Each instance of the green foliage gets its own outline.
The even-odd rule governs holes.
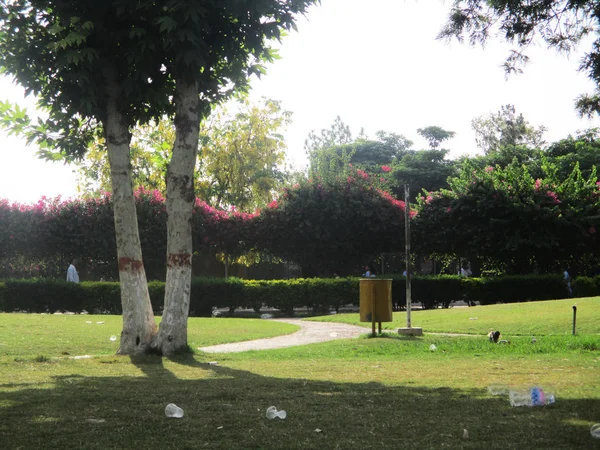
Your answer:
[[[544,143],[542,137],[547,128],[541,126],[536,128],[530,125],[520,113],[517,117],[514,105],[504,105],[499,112],[486,115],[475,118],[472,122],[472,127],[475,132],[477,145],[487,154],[495,152],[505,147],[523,146],[529,148],[539,149]]]
[[[572,290],[575,297],[585,297],[600,296],[600,276],[589,277],[581,276],[583,277],[578,277],[572,280],[571,283]]]
[[[361,265],[385,251],[403,249],[404,203],[379,190],[372,185],[369,175],[359,169],[354,175],[328,183],[318,179],[307,181],[285,191],[278,201],[263,211],[257,219],[258,230],[261,234],[256,245],[261,250],[265,250],[286,260],[294,261],[301,265],[305,277],[326,274],[355,274]]]
[[[203,317],[211,316],[213,308],[228,308],[231,312],[239,308],[252,308],[258,312],[263,307],[277,309],[292,316],[295,308],[305,308],[314,313],[337,311],[344,305],[359,305],[359,278],[313,278],[281,280],[244,280],[231,278],[193,278],[190,300],[190,316]],[[447,308],[455,301],[479,302],[483,305],[499,303],[511,303],[569,297],[564,279],[561,275],[525,276],[509,276],[494,278],[467,278],[447,276],[412,277],[412,302],[421,304],[423,309]],[[52,280],[32,279],[28,280],[8,280],[0,284],[0,311],[11,312],[15,311],[45,313],[60,311],[78,312],[85,310],[91,313],[121,314],[120,289],[118,282],[85,282],[78,284]],[[573,288],[575,296],[588,296],[600,293],[600,276],[591,279],[575,278]],[[391,275],[392,283],[392,302],[396,310],[406,308],[406,292],[405,277]],[[153,311],[162,311],[164,299],[164,282],[155,281],[148,284]]]
[[[514,160],[510,165],[480,168],[469,162],[463,163],[459,176],[449,180],[451,190],[444,190],[419,198],[418,215],[415,221],[414,234],[416,245],[420,252],[459,255],[473,259],[487,260],[506,268],[509,273],[520,274],[530,273],[536,270],[542,273],[555,272],[566,266],[572,266],[577,272],[588,269],[585,265],[587,256],[597,254],[596,229],[600,224],[597,212],[600,194],[595,171],[586,180],[576,166],[567,179],[560,180],[557,176],[556,166],[546,159],[541,166],[543,177],[535,179],[526,166]]]
[[[454,137],[456,132],[446,130],[438,126],[430,126],[426,127],[417,129],[417,133],[427,140],[432,150],[433,149],[437,149],[441,143]]]
[[[473,302],[477,301],[484,305],[488,305],[498,303],[512,303],[537,300],[544,300],[569,297],[569,293],[563,275],[528,275],[526,276],[505,276],[493,278],[468,279],[467,283],[466,300]]]

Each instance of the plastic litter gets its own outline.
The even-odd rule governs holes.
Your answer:
[[[117,336],[113,335],[110,337],[110,341],[114,342],[115,341],[117,340]]]
[[[94,419],[93,418],[85,420],[90,423],[97,424],[104,423],[107,421],[104,419]]]
[[[430,351],[434,351],[437,350],[437,346],[435,344],[431,344],[429,348]]]
[[[275,406],[272,406],[268,408],[267,407],[266,414],[267,419],[271,420],[275,418],[275,417],[279,417],[280,419],[284,419],[288,416],[285,410],[282,410],[278,411]]]
[[[592,437],[599,439],[600,439],[600,423],[593,424],[590,430]]]
[[[215,366],[220,364],[216,361],[212,361],[207,363],[209,364],[207,365]]]
[[[92,321],[87,321],[84,323],[88,324],[92,324]]]
[[[97,324],[103,324],[106,322],[102,321],[98,321],[98,322],[95,323]]]
[[[322,430],[318,428],[317,427],[314,431],[318,433],[322,432]]]
[[[165,415],[170,418],[182,418],[184,415],[184,411],[176,405],[172,403],[171,403],[166,406],[165,411]]]
[[[507,386],[503,385],[490,385],[488,388],[488,392],[492,395],[506,395],[509,393],[509,389]]]
[[[462,438],[466,440],[469,439],[469,434],[467,429],[463,429],[463,434]]]
[[[473,318],[469,318],[469,320],[478,320],[478,317],[471,317]]]
[[[335,332],[333,332],[329,334],[331,335],[329,336],[333,337],[337,337],[339,335]]]
[[[262,314],[261,317],[261,319],[272,319],[274,316],[271,314]]]
[[[509,392],[509,400],[511,405],[515,407],[524,406],[541,406],[555,403],[555,398],[554,394],[550,392],[545,392],[541,387],[534,387],[524,390],[513,390]]]
[[[532,337],[531,342],[532,343],[536,343],[537,341],[538,340],[534,337]]]

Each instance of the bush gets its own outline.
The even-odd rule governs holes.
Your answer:
[[[566,283],[562,275],[529,275],[525,276],[505,276],[494,278],[466,279],[469,287],[463,290],[467,295],[467,300],[472,302],[479,301],[481,305],[486,305],[498,303],[510,303],[539,300],[547,300],[561,298],[567,298],[569,294]]]
[[[571,281],[572,286],[573,294],[576,297],[587,297],[596,296],[600,295],[600,275],[595,277],[579,277]]]
[[[232,312],[238,308],[252,308],[259,312],[262,306],[278,309],[289,315],[293,314],[295,308],[305,307],[316,313],[327,312],[348,304],[359,305],[359,278],[269,280],[243,280],[235,278],[194,278],[191,285],[190,316],[210,316],[214,307],[227,308]],[[492,278],[463,278],[456,276],[412,277],[412,300],[422,304],[424,308],[448,307],[453,301],[460,300],[488,304],[564,298],[568,296],[567,286],[562,275],[545,275],[541,276],[516,276]],[[86,282],[77,284],[60,281],[38,279],[34,280],[9,280],[0,284],[0,311],[10,312],[19,311],[40,313],[62,311],[121,314],[120,285],[115,282]],[[600,294],[600,276],[592,279],[583,277],[574,280],[573,286],[576,296],[591,296]],[[392,280],[392,302],[397,310],[406,307],[405,276],[389,276]],[[151,303],[154,311],[159,314],[163,308],[166,283],[155,281],[148,284]]]

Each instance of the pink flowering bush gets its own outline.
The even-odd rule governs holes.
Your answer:
[[[281,258],[299,263],[302,267],[304,276],[313,276],[328,273],[348,274],[359,273],[363,264],[382,252],[399,251],[403,249],[404,225],[404,204],[376,186],[368,175],[360,169],[344,178],[329,182],[318,180],[308,181],[283,192],[278,201],[277,207],[264,209],[255,220],[260,224],[256,229],[260,236],[256,244],[259,250],[266,251]]]
[[[597,212],[599,207],[600,193],[595,172],[587,181],[576,168],[568,179],[561,182],[554,177],[550,165],[545,178],[534,179],[525,167],[514,163],[504,168],[485,167],[479,170],[471,168],[467,165],[460,176],[450,180],[451,188],[420,198],[414,232],[416,249],[426,254],[460,255],[471,260],[486,260],[510,273],[552,272],[599,252],[595,230],[599,221]]]

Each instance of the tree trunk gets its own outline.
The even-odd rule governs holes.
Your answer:
[[[192,265],[192,230],[191,226],[193,206],[195,201],[194,176],[198,145],[200,114],[200,103],[197,83],[190,83],[180,80],[177,85],[175,118],[176,136],[171,161],[168,167],[166,200],[168,217],[167,230],[167,267],[164,310],[155,347],[165,356],[187,349],[187,325],[191,285]]]
[[[149,349],[157,330],[149,295],[145,271],[143,263],[135,204],[132,185],[130,154],[130,137],[126,119],[118,108],[118,89],[113,85],[109,95],[109,105],[105,122],[105,136],[111,172],[115,229],[123,316],[123,327],[118,354],[136,355],[146,353]]]

